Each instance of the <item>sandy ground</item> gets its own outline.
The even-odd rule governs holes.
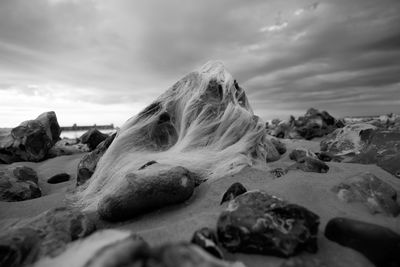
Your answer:
[[[129,221],[114,224],[103,222],[98,223],[98,228],[107,228],[126,229],[136,232],[152,245],[173,241],[189,241],[194,231],[203,227],[215,228],[219,214],[227,205],[219,205],[222,195],[233,182],[241,182],[249,190],[260,189],[294,203],[304,206],[320,216],[319,252],[315,254],[303,253],[298,257],[318,258],[328,266],[373,266],[366,258],[354,250],[343,247],[326,239],[323,234],[327,221],[332,218],[340,216],[352,218],[385,226],[400,233],[400,217],[393,218],[378,214],[372,215],[363,204],[341,202],[331,190],[333,186],[349,177],[361,172],[370,172],[391,185],[400,193],[400,180],[374,165],[367,165],[343,163],[328,163],[330,170],[327,174],[309,173],[298,170],[291,170],[283,177],[274,179],[268,170],[260,170],[252,168],[247,168],[235,175],[204,183],[197,188],[195,194],[187,201],[179,205],[164,208],[144,215],[140,215]],[[34,216],[50,208],[62,205],[66,190],[75,183],[76,169],[79,159],[84,155],[65,156],[52,159],[39,163],[17,163],[13,165],[25,165],[33,168],[38,172],[40,183],[44,196],[40,198],[21,202],[0,202],[0,229],[5,228],[22,218]],[[228,254],[227,258],[241,261],[248,266],[279,266],[284,259],[274,257],[240,254]],[[291,150],[298,147],[304,147],[319,152],[319,141],[291,140],[284,140],[288,148],[288,152],[278,161],[269,164],[270,168],[283,167],[293,164],[288,155]],[[47,184],[47,179],[53,175],[62,172],[69,173],[72,177],[71,181],[56,185]],[[89,215],[93,217],[98,217],[94,214]]]

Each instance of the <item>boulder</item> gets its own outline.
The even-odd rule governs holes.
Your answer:
[[[36,172],[32,169],[28,167],[24,166],[19,166],[15,167],[6,167],[0,171],[0,201],[6,201],[10,202],[27,200],[35,198],[41,197],[41,191],[38,184],[38,178]]]
[[[325,236],[330,240],[338,243],[343,246],[349,247],[361,253],[378,267],[391,267],[400,266],[400,235],[393,231],[385,227],[347,218],[333,218],[328,223],[325,230]]]
[[[77,168],[77,186],[84,184],[93,174],[96,168],[97,164],[100,159],[104,154],[113,141],[116,135],[116,133],[114,133],[114,134],[108,137],[96,147],[96,149],[89,153],[84,156],[80,161]]]
[[[172,166],[160,164],[152,164],[146,168],[126,175],[124,180],[120,182],[118,189],[114,190],[112,195],[108,195],[99,202],[98,211],[101,218],[110,221],[120,221],[132,218],[143,213],[164,207],[169,205],[181,203],[189,198],[193,193],[196,182],[196,176],[185,168],[178,166]]]
[[[394,188],[371,173],[365,173],[347,178],[345,181],[339,184],[332,189],[337,195],[340,200],[347,202],[360,202],[367,206],[371,213],[382,213],[391,216],[397,216],[400,212],[400,207],[397,201],[397,193]]]
[[[97,146],[106,139],[110,135],[105,134],[101,132],[95,128],[92,128],[85,133],[79,138],[82,144],[87,144],[89,148],[91,151],[95,149],[96,149]]]
[[[70,180],[70,175],[66,173],[59,173],[61,174],[57,174],[49,178],[47,181],[49,184],[56,184],[68,181]]]
[[[82,213],[78,211],[68,209],[63,207],[53,209],[43,213],[32,219],[25,219],[20,221],[5,232],[3,232],[0,238],[0,249],[8,253],[0,253],[0,261],[20,263],[30,263],[44,257],[54,257],[64,251],[69,242],[82,238],[92,233],[95,229],[94,224]],[[21,266],[16,264],[15,266]]]
[[[4,163],[8,164],[19,161],[33,161],[35,162],[43,160],[46,156],[50,148],[58,141],[60,133],[60,128],[57,121],[56,114],[53,112],[48,112],[41,114],[37,119],[23,122],[18,126],[14,128],[7,134],[0,135],[0,163]]]
[[[319,218],[316,214],[301,206],[295,204],[291,204],[285,201],[261,191],[249,191],[237,197],[229,203],[228,208],[220,214],[217,224],[217,232],[220,243],[229,251],[233,252],[254,253],[287,257],[293,256],[302,251],[306,251],[314,253],[317,251],[317,237],[319,222]]]

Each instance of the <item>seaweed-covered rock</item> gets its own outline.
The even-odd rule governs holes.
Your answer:
[[[360,202],[367,206],[372,213],[381,213],[392,216],[397,216],[400,212],[400,207],[397,202],[397,193],[394,188],[371,173],[363,173],[348,178],[344,181],[332,189],[337,195],[340,200],[347,202]]]
[[[292,256],[302,251],[306,251],[315,253],[317,250],[317,237],[319,222],[319,218],[316,214],[301,206],[295,204],[291,204],[276,197],[261,191],[249,191],[237,197],[229,203],[228,208],[220,214],[217,225],[217,232],[220,243],[229,251],[234,252],[255,253],[287,257]]]
[[[106,139],[109,135],[105,134],[101,132],[95,128],[92,128],[85,133],[79,138],[82,144],[87,144],[90,150],[92,150],[96,149],[97,146]]]
[[[58,140],[61,131],[57,121],[56,115],[53,111],[42,114],[34,120],[30,120],[23,122],[18,126],[14,128],[8,133],[2,133],[0,136],[0,163],[5,163],[7,164],[19,161],[34,161],[34,162],[43,160],[46,156],[49,150]]]
[[[17,201],[21,201],[41,197],[41,191],[38,184],[38,178],[36,172],[32,169],[28,167],[24,166],[18,166],[14,168],[7,167],[0,171],[0,201],[6,201],[10,202]]]
[[[97,164],[100,159],[104,154],[113,141],[116,135],[116,133],[114,133],[114,134],[108,137],[96,147],[96,149],[89,153],[84,156],[80,161],[78,165],[77,172],[77,186],[84,184],[93,174],[96,168]]]
[[[334,218],[329,221],[325,230],[325,236],[332,241],[336,242],[343,246],[349,247],[360,252],[378,267],[393,267],[400,266],[400,235],[385,227],[360,221],[347,218]]]
[[[153,164],[148,167],[133,173],[127,174],[117,190],[113,191],[113,195],[108,195],[99,202],[98,211],[101,218],[111,221],[120,221],[125,220],[146,212],[169,205],[181,203],[189,198],[193,194],[194,188],[197,183],[196,176],[185,168],[178,166],[172,166],[160,164]]]

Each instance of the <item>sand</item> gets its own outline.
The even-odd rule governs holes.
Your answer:
[[[294,203],[304,206],[320,216],[319,250],[317,254],[302,253],[299,257],[314,257],[319,259],[328,266],[373,266],[366,258],[354,250],[343,247],[326,239],[323,234],[325,226],[329,219],[340,216],[352,218],[385,226],[400,233],[400,219],[378,214],[372,215],[363,204],[341,202],[331,190],[333,186],[349,177],[361,172],[370,172],[391,185],[400,193],[400,180],[375,165],[368,165],[328,162],[330,169],[327,174],[307,173],[300,170],[291,170],[283,177],[274,179],[267,169],[245,168],[239,173],[201,184],[190,199],[182,204],[164,208],[153,212],[138,216],[131,220],[121,223],[109,223],[99,220],[98,227],[103,228],[126,229],[137,233],[153,246],[161,243],[175,241],[189,241],[194,231],[203,227],[215,228],[218,217],[227,204],[219,205],[224,192],[233,182],[240,182],[249,190],[260,189]],[[63,205],[66,191],[73,187],[75,183],[77,165],[83,154],[68,156],[62,156],[39,163],[21,162],[12,165],[25,165],[31,167],[37,171],[43,193],[42,198],[19,202],[0,202],[0,228],[5,228],[23,218],[35,216],[50,208]],[[300,147],[308,148],[314,151],[319,151],[319,141],[291,140],[283,140],[289,151],[278,161],[268,164],[268,168],[285,167],[295,163],[289,159],[288,155],[292,149]],[[248,266],[279,266],[284,259],[275,257],[245,254],[228,254],[227,258],[241,261]],[[46,182],[52,175],[63,172],[69,173],[73,178],[69,181],[61,184],[51,185]],[[98,219],[96,214],[90,214],[91,217]]]

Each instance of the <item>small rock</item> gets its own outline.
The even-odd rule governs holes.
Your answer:
[[[104,134],[95,128],[92,128],[82,135],[79,139],[80,139],[82,144],[87,144],[89,148],[91,151],[95,149],[96,149],[97,146],[106,139],[107,139],[108,135],[106,134]]]
[[[272,143],[280,155],[281,155],[285,154],[287,150],[286,145],[279,140],[275,138],[272,138],[270,139]]]
[[[280,168],[274,168],[276,169],[272,169],[270,172],[274,177],[275,178],[279,178],[285,175],[286,173],[287,175],[288,169]]]
[[[367,206],[371,213],[382,213],[391,216],[397,216],[400,212],[400,205],[396,202],[397,198],[397,193],[394,188],[371,173],[363,173],[349,178],[332,189],[337,194],[339,199],[346,202],[360,202]]]
[[[248,191],[247,190],[241,183],[237,182],[231,185],[224,194],[220,203],[221,204],[222,204],[227,201],[229,201],[240,195],[244,193]]]
[[[322,161],[318,159],[307,157],[303,157],[294,165],[297,169],[301,169],[303,171],[307,172],[326,173],[329,171],[329,166]]]
[[[217,238],[215,232],[208,228],[203,228],[199,230],[198,230],[194,233],[192,238],[191,243],[199,246],[209,253],[217,258],[222,259],[224,258],[221,249],[218,247],[217,242]]]
[[[295,161],[298,162],[305,157],[314,158],[314,159],[318,159],[318,157],[311,151],[307,149],[303,148],[296,148],[298,149],[294,149],[289,155],[289,157],[290,159]]]
[[[220,214],[217,225],[217,232],[220,243],[228,250],[234,252],[254,253],[287,257],[292,256],[304,250],[313,253],[317,252],[317,237],[319,222],[319,218],[316,214],[301,206],[295,204],[291,204],[276,197],[261,191],[249,191],[237,197],[229,203],[228,208]]]
[[[68,181],[70,180],[70,175],[66,173],[59,173],[61,174],[57,174],[48,179],[47,182],[51,184],[56,184]]]
[[[329,221],[325,230],[325,236],[330,240],[338,243],[343,246],[349,247],[360,252],[378,267],[391,267],[400,266],[400,235],[385,227],[356,220],[345,218],[334,218]]]
[[[265,139],[265,143],[266,155],[266,162],[273,162],[279,160],[281,156],[280,155],[280,154],[275,147],[271,141],[267,139]]]

